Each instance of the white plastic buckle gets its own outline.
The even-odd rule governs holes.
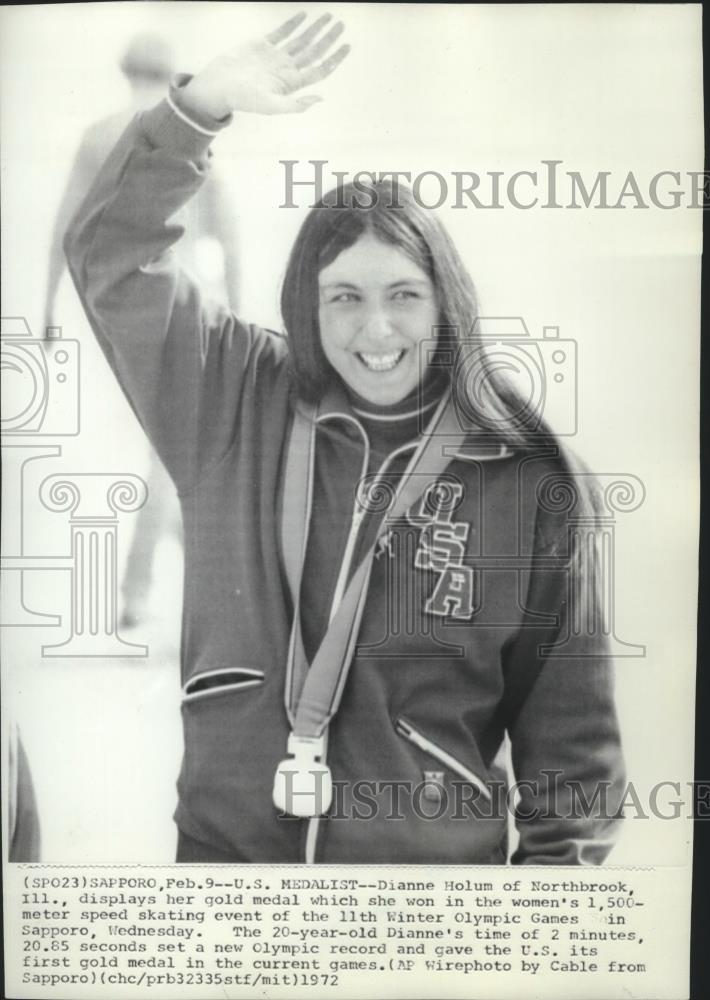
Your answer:
[[[291,732],[286,749],[291,756],[280,762],[275,773],[273,791],[273,803],[280,811],[297,817],[308,818],[322,815],[329,810],[332,800],[332,777],[329,767],[319,759],[325,754],[325,737],[301,737]]]

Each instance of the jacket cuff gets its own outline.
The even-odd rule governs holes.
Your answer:
[[[175,77],[170,86],[169,97],[142,115],[142,129],[148,140],[154,147],[195,160],[202,158],[207,152],[213,138],[224,128],[231,123],[233,118],[231,114],[219,120],[185,107],[182,101],[181,90],[192,77],[182,74]]]

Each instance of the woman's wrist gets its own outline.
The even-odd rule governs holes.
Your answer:
[[[224,100],[210,90],[209,83],[198,76],[193,78],[180,89],[180,101],[182,108],[189,114],[191,110],[200,118],[209,118],[216,122],[221,122],[230,115],[231,109]]]

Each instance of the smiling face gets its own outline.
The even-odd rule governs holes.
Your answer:
[[[439,321],[439,309],[435,287],[429,277],[410,257],[367,232],[319,273],[319,323],[322,348],[330,364],[352,390],[371,403],[385,405],[396,404],[414,390],[422,378],[419,343],[433,336],[433,328]]]

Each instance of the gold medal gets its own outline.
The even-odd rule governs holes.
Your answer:
[[[275,773],[273,789],[273,803],[279,811],[299,818],[311,818],[325,814],[330,807],[332,800],[332,776],[329,768],[321,759],[324,755],[324,737],[300,737],[291,732],[288,741],[287,751],[291,756],[280,762]]]

